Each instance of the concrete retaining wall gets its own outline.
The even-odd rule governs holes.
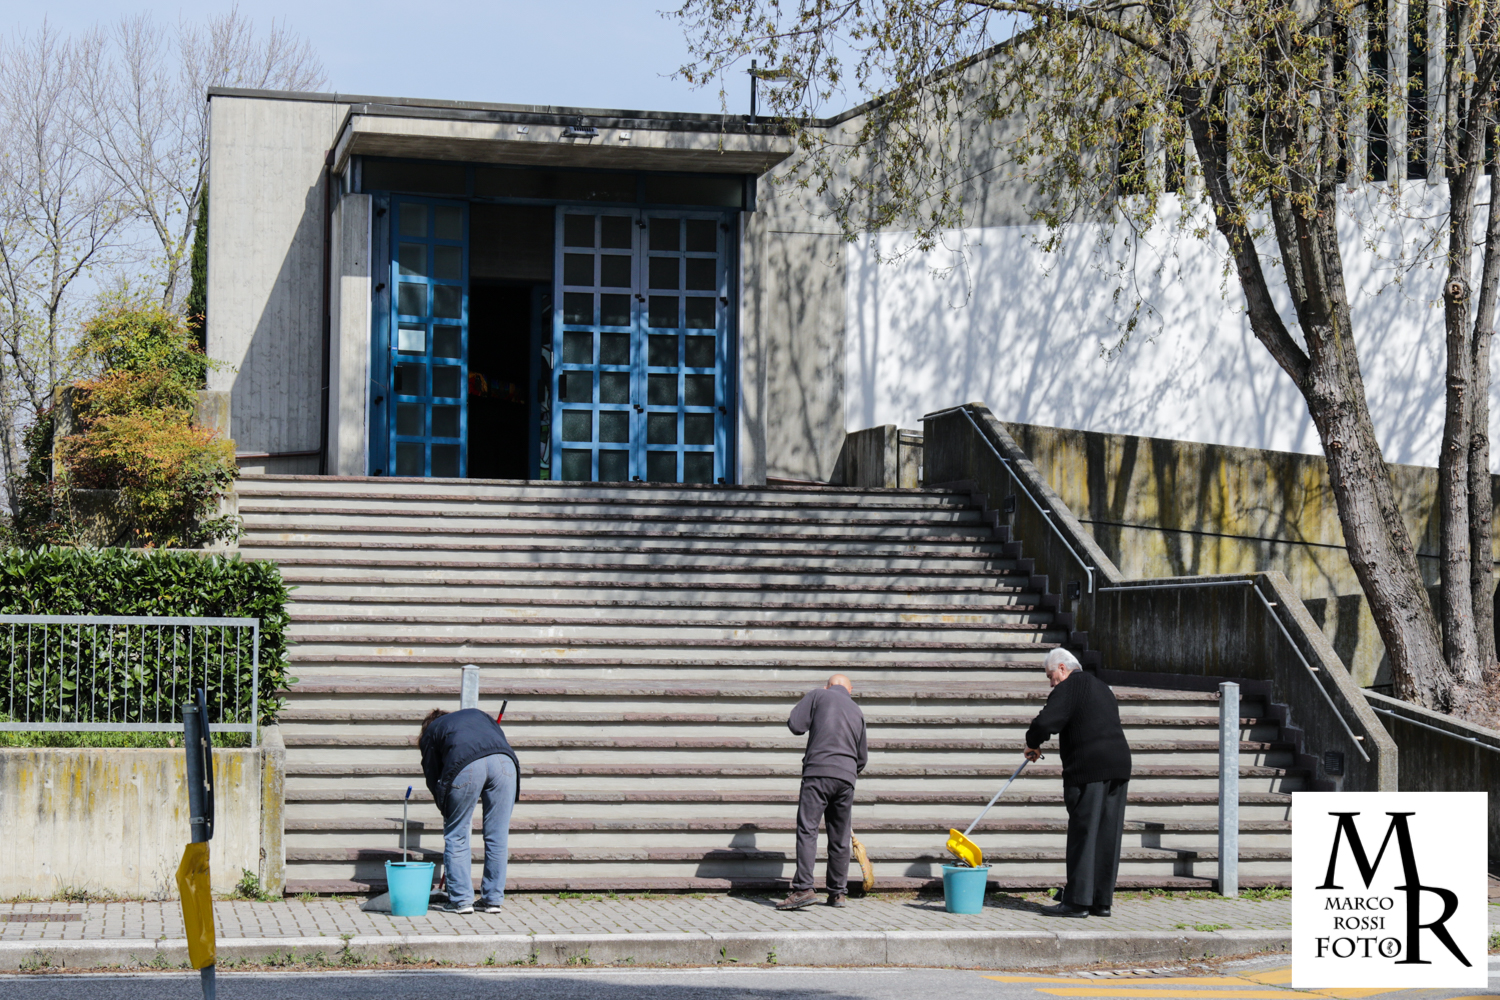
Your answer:
[[[893,424],[847,433],[831,482],[837,485],[884,488],[917,488],[921,482],[923,438],[921,432],[899,429]]]
[[[92,895],[158,899],[176,898],[175,873],[190,835],[183,749],[78,749],[0,748],[0,897],[52,897],[81,890]],[[214,891],[230,892],[247,869],[257,874],[266,890],[279,894],[284,882],[281,842],[284,747],[271,726],[262,748],[214,751],[216,820],[211,856]]]
[[[1465,722],[1372,692],[1366,692],[1366,697],[1382,723],[1401,747],[1400,791],[1489,791],[1488,854],[1491,870],[1500,873],[1500,732]]]
[[[1006,430],[1124,575],[1131,577],[1175,577],[1274,570],[1284,573],[1361,687],[1389,683],[1384,649],[1358,580],[1348,560],[1335,500],[1322,456],[1006,423]],[[1439,582],[1439,520],[1435,509],[1436,469],[1394,464],[1389,466],[1398,504],[1417,547],[1419,565],[1430,588]],[[1491,480],[1500,499],[1500,476]]]

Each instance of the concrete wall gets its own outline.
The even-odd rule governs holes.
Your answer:
[[[766,478],[825,482],[834,477],[844,437],[844,296],[847,247],[834,224],[826,218],[826,203],[795,184],[795,162],[790,161],[760,180],[757,212],[747,217],[745,251],[742,255],[741,388],[742,483],[764,482]]]
[[[890,423],[914,427],[922,415],[966,400],[985,399],[1005,421],[1319,455],[1321,445],[1299,392],[1250,332],[1238,284],[1226,275],[1222,247],[1187,237],[1175,249],[1165,224],[1127,251],[1122,229],[1106,230],[1105,260],[1095,254],[1096,227],[1072,226],[1063,251],[1047,254],[1033,244],[1047,232],[1031,224],[956,230],[929,253],[912,249],[910,236],[892,231],[848,247],[846,364],[847,429]],[[1425,240],[1417,222],[1388,210],[1370,190],[1346,195],[1341,223],[1357,344],[1374,425],[1389,462],[1435,466],[1443,416],[1442,270],[1419,259],[1398,265],[1394,258]],[[1404,187],[1410,213],[1421,219],[1442,217],[1445,187],[1415,182]],[[1107,264],[1116,256],[1134,262],[1119,300]],[[1297,329],[1284,286],[1274,289],[1289,327]],[[1146,304],[1134,333],[1123,335],[1140,295]],[[1492,438],[1500,427],[1500,388],[1494,388]],[[1491,460],[1500,470],[1500,449]]]
[[[1466,722],[1368,691],[1367,698],[1382,722],[1401,747],[1399,787],[1403,791],[1489,791],[1488,856],[1491,870],[1500,875],[1500,790],[1500,732]]]
[[[369,369],[371,354],[371,196],[357,193],[343,196],[335,209],[332,230],[332,256],[334,272],[331,300],[333,340],[330,355],[329,474],[359,476],[367,474],[368,455]]]
[[[210,103],[209,213],[212,220],[208,265],[207,351],[227,367],[210,375],[209,388],[232,392],[232,434],[238,450],[254,456],[241,466],[248,471],[317,472],[317,457],[277,458],[288,453],[315,451],[320,445],[324,253],[322,175],[325,155],[347,108],[346,104],[215,96]]]
[[[1169,577],[1278,570],[1285,574],[1361,686],[1388,683],[1384,649],[1347,555],[1324,457],[1009,423],[1006,429],[1124,574],[1133,577]],[[1417,544],[1419,564],[1430,587],[1438,585],[1439,522],[1435,511],[1436,470],[1393,464],[1390,474],[1409,530]],[[1500,477],[1495,478],[1495,494],[1500,498]]]
[[[832,481],[837,484],[849,486],[917,489],[921,484],[923,438],[920,432],[899,429],[892,424],[848,433],[846,437]]]
[[[0,897],[51,897],[68,890],[133,898],[176,899],[175,872],[190,836],[183,750],[56,749],[0,748]],[[215,892],[231,892],[245,868],[257,874],[268,891],[280,892],[284,880],[281,844],[284,750],[278,737],[259,750],[215,750],[216,825],[210,853]]]

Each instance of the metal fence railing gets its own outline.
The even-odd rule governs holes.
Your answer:
[[[182,704],[193,699],[196,688],[206,689],[209,724],[218,732],[248,732],[255,747],[259,714],[259,618],[0,615],[0,676],[6,683],[0,695],[0,731],[174,731],[182,729]]]

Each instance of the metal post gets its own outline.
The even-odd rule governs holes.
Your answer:
[[[204,714],[206,707],[200,692],[198,703],[183,703],[184,737],[186,760],[186,776],[189,804],[191,842],[205,842],[211,839],[213,821],[210,785],[211,777],[205,770],[212,767],[212,746],[206,734]],[[200,969],[200,983],[205,1000],[216,1000],[215,966],[211,964]]]
[[[1234,898],[1238,895],[1239,756],[1240,730],[1240,690],[1237,682],[1220,683],[1219,754],[1218,875],[1219,891],[1222,896]]]
[[[461,709],[477,708],[479,697],[479,668],[473,664],[462,666],[461,692],[460,705]]]

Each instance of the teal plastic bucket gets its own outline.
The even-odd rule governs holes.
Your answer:
[[[982,912],[984,898],[990,866],[973,867],[953,865],[943,865],[943,883],[946,912],[962,914],[976,914]]]
[[[396,862],[386,861],[385,866],[392,916],[423,916],[427,913],[433,883],[435,862]]]

